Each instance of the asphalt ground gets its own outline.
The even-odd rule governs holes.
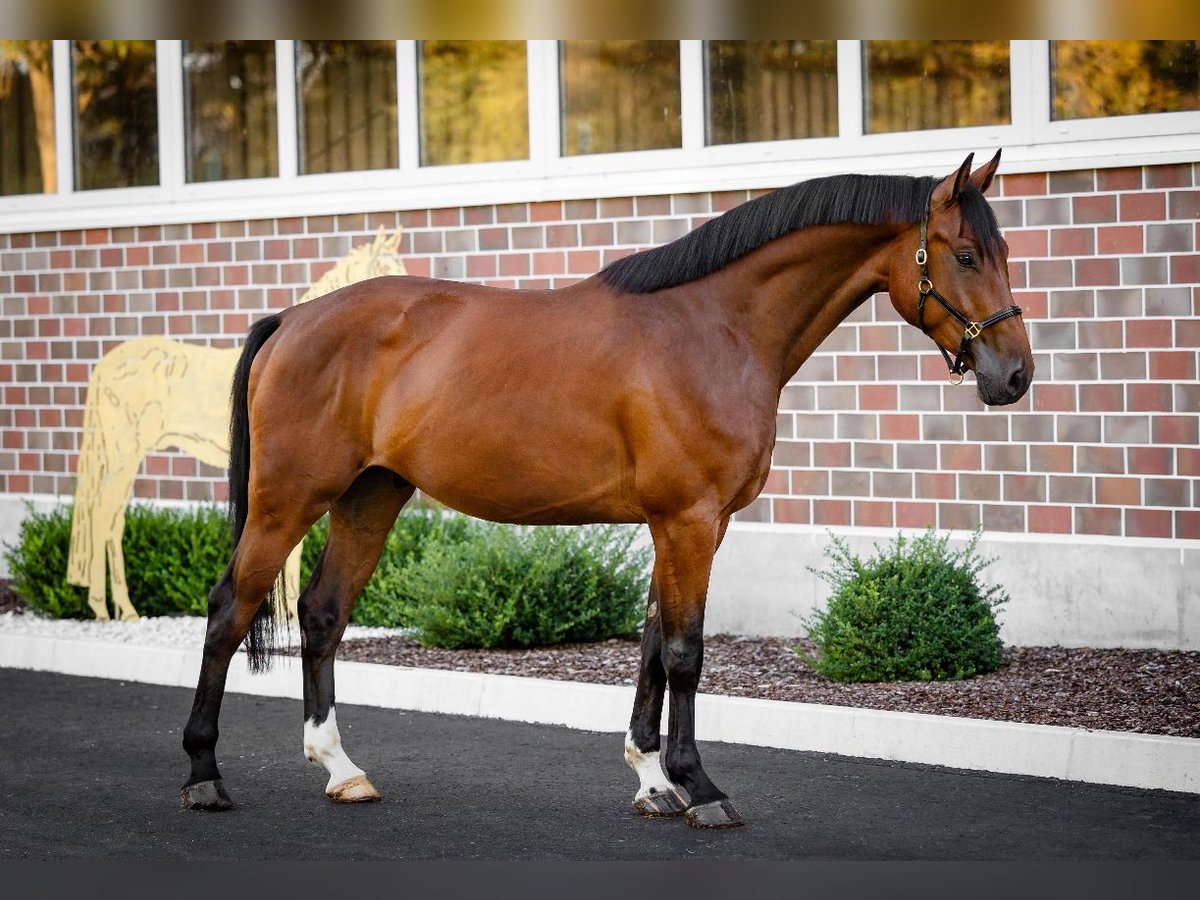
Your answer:
[[[385,796],[381,803],[337,807],[324,797],[325,772],[303,758],[301,708],[297,701],[232,694],[225,697],[217,759],[237,808],[224,814],[182,811],[177,797],[188,767],[179,739],[191,702],[191,690],[0,668],[0,859],[246,860],[523,859],[560,860],[1200,860],[1200,797],[718,743],[700,745],[707,769],[750,823],[741,829],[707,832],[688,828],[682,819],[641,820],[630,807],[637,779],[622,761],[622,736],[508,722],[340,705],[337,716],[346,748]]]

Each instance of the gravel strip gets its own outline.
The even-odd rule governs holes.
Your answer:
[[[1046,647],[1007,647],[1001,667],[994,673],[959,682],[855,684],[834,683],[807,669],[789,648],[806,643],[802,639],[753,638],[719,635],[706,637],[702,692],[755,698],[1200,738],[1200,652]],[[632,686],[637,673],[639,646],[634,640],[510,650],[448,650],[422,647],[406,630],[349,627],[338,658],[374,663]],[[198,648],[202,645],[206,621],[197,617],[145,617],[134,623],[54,620],[28,612],[4,582],[0,582],[0,631],[52,635],[57,637]],[[298,654],[299,632],[294,626],[286,634],[289,654]]]

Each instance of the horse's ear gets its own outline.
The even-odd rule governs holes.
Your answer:
[[[981,193],[985,193],[992,182],[1000,161],[1002,149],[998,149],[993,158],[970,175],[970,181]]]
[[[953,174],[945,178],[935,187],[931,200],[932,204],[946,207],[953,206],[961,192],[966,185],[971,175],[971,166],[973,159],[973,153],[968,155],[958,170]]]

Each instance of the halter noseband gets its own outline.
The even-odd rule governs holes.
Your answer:
[[[918,324],[924,334],[932,337],[925,324],[924,315],[926,299],[931,296],[957,321],[964,327],[964,334],[956,355],[953,359],[941,345],[937,344],[949,368],[951,384],[961,384],[967,370],[964,359],[969,343],[985,329],[1001,321],[1022,314],[1022,309],[1014,304],[991,315],[980,322],[973,322],[956,309],[933,285],[929,275],[928,264],[927,237],[932,201],[932,192],[927,205],[926,214],[920,225],[920,243],[915,255],[915,261],[920,268],[921,278],[918,284]]]

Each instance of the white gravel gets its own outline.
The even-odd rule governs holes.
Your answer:
[[[184,646],[199,649],[203,643],[206,626],[205,618],[192,616],[160,617],[143,617],[134,622],[83,620],[58,620],[30,612],[9,612],[0,615],[0,632],[51,636],[59,638],[161,646]],[[375,637],[412,634],[406,629],[369,627],[349,625],[343,639]],[[299,647],[299,627],[293,624],[281,631],[281,644]]]

